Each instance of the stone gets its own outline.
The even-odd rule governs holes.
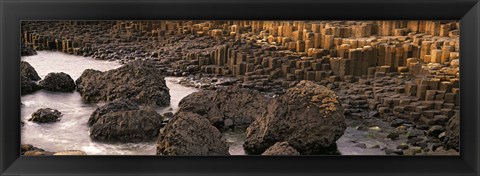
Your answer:
[[[104,115],[109,113],[116,112],[134,110],[139,110],[138,104],[129,100],[114,100],[116,101],[109,102],[102,106],[97,108],[90,116],[89,120],[88,121],[88,125],[91,126],[97,122]]]
[[[177,112],[174,117],[161,131],[157,141],[157,155],[229,155],[227,142],[223,139],[219,130],[210,124],[209,120],[195,113],[187,112]]]
[[[91,115],[96,116],[96,120],[91,121],[92,123],[90,129],[90,136],[93,140],[109,142],[145,142],[150,141],[156,138],[162,125],[163,117],[156,112],[153,108],[145,109],[135,109],[131,110],[126,108],[113,111],[107,107],[100,107]],[[112,105],[104,105],[108,107]]]
[[[398,133],[394,132],[390,133],[387,135],[387,139],[388,138],[392,140],[394,140],[398,139],[399,135]]]
[[[37,81],[42,80],[36,71],[29,63],[25,61],[21,61],[20,64],[20,73],[23,77],[24,76],[30,80],[35,81]]]
[[[450,150],[448,149],[453,149],[457,151],[460,151],[460,117],[459,113],[456,113],[448,122],[445,133],[444,143],[445,145],[445,149]]]
[[[49,123],[59,121],[62,114],[61,112],[55,109],[47,108],[42,108],[33,113],[31,118],[27,121],[32,121],[38,123]]]
[[[253,122],[257,116],[262,114],[266,107],[267,103],[267,98],[258,91],[233,87],[231,88],[221,88],[214,90],[202,90],[191,94],[182,99],[179,104],[179,108],[178,112],[190,112],[198,114],[208,119],[210,123],[222,131],[226,129],[225,127],[236,126],[234,127],[245,128]],[[230,126],[230,120],[233,124]],[[228,118],[227,122],[225,122]]]
[[[41,86],[40,86],[35,82],[41,79],[34,68],[27,62],[23,61],[21,61],[20,65],[20,69],[21,89],[21,95],[24,95],[29,94],[41,89]]]
[[[336,148],[335,141],[342,136],[346,128],[345,119],[343,111],[335,93],[327,88],[309,81],[301,81],[293,87],[287,90],[285,94],[268,102],[267,111],[262,114],[247,128],[246,134],[247,136],[244,145],[245,150],[251,154],[261,154],[268,148],[278,142],[286,141],[299,152],[302,154],[316,154],[336,152]]]
[[[300,155],[300,153],[294,148],[289,145],[288,142],[278,142],[273,145],[274,146],[269,147],[266,151],[261,154],[263,155]]]
[[[407,138],[410,139],[416,137],[422,136],[424,135],[424,131],[423,130],[413,129],[411,130],[407,133]]]
[[[85,70],[80,77],[76,80],[77,86],[77,90],[85,101],[94,103],[104,101],[113,101],[117,99],[129,99],[137,103],[141,104],[161,106],[165,106],[170,104],[170,98],[169,89],[166,85],[164,77],[161,71],[153,66],[153,63],[149,63],[148,61],[133,61],[119,68],[103,72],[92,70]]]
[[[59,72],[61,73],[50,73],[42,80],[39,83],[45,90],[57,92],[73,92],[76,88],[74,80],[67,74],[63,72]]]
[[[434,125],[432,126],[431,126],[427,132],[427,134],[431,136],[438,137],[440,133],[444,132],[445,130],[445,128],[439,125]]]

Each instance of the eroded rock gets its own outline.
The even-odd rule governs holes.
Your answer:
[[[47,108],[42,108],[33,113],[31,118],[27,121],[31,121],[39,123],[47,123],[59,121],[61,116],[62,116],[61,112],[55,109]]]
[[[74,91],[76,86],[75,85],[74,80],[67,74],[63,72],[59,72],[61,73],[49,73],[44,79],[39,82],[43,89],[50,91],[61,92],[70,92]]]

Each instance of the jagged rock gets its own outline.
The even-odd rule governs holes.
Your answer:
[[[29,79],[33,81],[38,81],[42,79],[40,77],[34,68],[27,62],[25,61],[21,61],[20,65],[21,71],[21,75],[24,76]]]
[[[457,151],[458,151],[461,149],[459,148],[460,144],[460,117],[459,113],[456,113],[449,121],[446,129],[444,141],[445,147],[446,150],[453,149]]]
[[[278,142],[273,145],[274,146],[269,147],[266,151],[261,154],[263,155],[300,155],[300,153],[294,148],[289,145],[288,142]]]
[[[267,98],[255,90],[242,89],[233,87],[214,90],[203,90],[191,94],[182,99],[179,104],[179,112],[189,112],[196,113],[208,119],[210,123],[221,130],[223,130],[227,127],[231,126],[242,127],[246,127],[254,121],[256,117],[264,111],[267,104]]]
[[[154,110],[152,109],[141,109],[131,110],[126,108],[118,111],[109,111],[109,108],[99,107],[94,113],[98,114],[96,120],[92,120],[93,123],[90,128],[90,136],[93,140],[116,142],[141,142],[150,141],[158,136],[159,130],[161,127],[163,117]]]
[[[116,101],[109,102],[102,106],[96,109],[91,115],[88,121],[88,125],[91,126],[96,123],[98,119],[99,119],[104,115],[108,113],[123,111],[135,110],[139,110],[138,104],[128,100],[114,100]]]
[[[59,110],[48,108],[42,108],[33,113],[31,118],[27,121],[31,121],[39,123],[46,123],[59,121],[61,116],[62,116],[61,112],[57,111]]]
[[[75,90],[75,84],[73,79],[67,74],[63,72],[59,72],[61,73],[49,73],[44,79],[39,82],[43,89],[50,91],[65,92],[71,92]]]
[[[47,155],[52,155],[53,153],[40,148],[34,146],[30,144],[22,144],[21,147],[21,155],[30,156]]]
[[[210,124],[208,120],[198,114],[189,112],[178,112],[173,118],[161,131],[157,143],[157,155],[229,155],[228,150],[228,146],[225,140],[223,139],[219,130]]]
[[[38,75],[34,68],[27,62],[23,61],[22,60],[20,65],[21,69],[20,75],[21,83],[21,95],[32,93],[40,89],[42,88],[34,81],[37,81],[41,79]]]
[[[143,61],[136,61],[127,64],[119,68],[105,72],[101,72],[89,69],[84,71],[80,77],[76,81],[77,85],[77,89],[80,93],[84,101],[89,102],[112,101],[118,99],[129,99],[141,104],[154,104],[158,106],[165,106],[170,104],[170,98],[169,89],[166,85],[165,79],[160,70],[156,69],[151,62]]]
[[[244,145],[245,150],[252,154],[261,154],[268,148],[277,142],[286,141],[293,147],[302,154],[321,154],[331,152],[332,148],[336,151],[335,141],[342,136],[346,128],[345,119],[342,109],[335,93],[323,86],[321,86],[309,81],[301,81],[293,87],[289,89],[285,94],[275,99],[268,103],[267,110],[248,127],[246,132],[247,136]]]

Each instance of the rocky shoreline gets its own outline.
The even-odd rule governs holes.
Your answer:
[[[171,150],[162,146],[170,146],[168,135],[202,135],[194,133],[175,132],[169,124],[183,124],[180,120],[190,116],[203,129],[209,129],[212,136],[218,136],[211,126],[220,132],[230,128],[251,128],[263,120],[274,117],[258,110],[267,110],[271,113],[278,113],[272,110],[281,107],[267,107],[265,102],[280,101],[284,96],[297,97],[288,93],[298,84],[308,82],[334,92],[336,104],[335,108],[341,109],[341,117],[352,118],[363,118],[367,114],[390,124],[394,129],[384,137],[394,140],[406,138],[407,142],[394,148],[384,148],[386,154],[408,155],[458,153],[459,79],[459,23],[455,21],[324,21],[313,22],[293,21],[103,21],[70,21],[54,22],[22,22],[22,55],[32,55],[37,50],[50,50],[105,60],[117,60],[126,65],[116,72],[102,73],[87,70],[74,84],[85,100],[96,102],[100,100],[108,102],[129,98],[143,105],[164,106],[169,98],[167,86],[150,84],[144,80],[162,80],[161,76],[187,76],[180,84],[203,89],[180,102],[180,111],[173,116],[174,122],[163,121],[161,114],[153,124],[165,124],[165,136],[160,134],[158,154],[212,154],[189,150]],[[254,155],[267,150],[266,154],[284,153],[297,154],[308,154],[323,153],[303,148],[299,142],[274,137]],[[40,79],[32,75],[28,65],[22,62],[22,95],[48,86],[34,83]],[[335,142],[346,128],[330,131],[329,143]],[[210,141],[213,148],[222,149],[224,144],[220,141]],[[297,120],[274,125],[277,129],[281,124],[298,125]],[[187,141],[203,139],[199,137],[188,136]],[[318,142],[312,141],[313,149],[320,149]],[[152,97],[162,97],[153,103],[142,100],[152,100]],[[314,118],[306,122],[310,125],[318,119]],[[283,103],[272,103],[279,106],[288,101],[283,99]],[[121,79],[105,80],[114,76]],[[252,136],[255,130],[247,130]],[[147,77],[158,74],[159,78]],[[215,154],[226,154],[224,150]],[[152,85],[145,88],[138,85]],[[151,128],[158,131],[160,126]],[[287,119],[297,118],[298,114]],[[208,125],[201,119],[207,119]],[[308,137],[300,139],[314,140]],[[93,85],[102,85],[97,88]]]

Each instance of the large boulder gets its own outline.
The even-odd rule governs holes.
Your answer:
[[[139,110],[139,108],[138,104],[128,100],[114,100],[116,101],[109,102],[102,106],[96,109],[91,115],[88,121],[88,125],[91,126],[97,122],[101,117],[108,113],[115,112],[124,111],[135,110]]]
[[[460,151],[460,116],[458,112],[453,116],[452,116],[450,120],[448,122],[447,129],[446,129],[444,141],[445,147],[448,151],[448,149],[453,149],[457,151]]]
[[[21,94],[23,95],[35,92],[37,90],[41,89],[41,87],[35,82],[41,79],[40,77],[35,70],[28,62],[22,61],[21,60],[20,66],[21,72],[20,70],[21,88]]]
[[[49,73],[44,79],[39,82],[40,84],[45,90],[59,92],[70,92],[74,91],[76,86],[75,85],[74,81],[71,77],[71,76],[63,72],[58,72],[60,73]]]
[[[84,101],[89,102],[112,101],[118,99],[129,99],[141,104],[154,104],[158,106],[165,106],[170,104],[170,98],[169,89],[166,85],[166,82],[160,70],[154,67],[152,63],[145,61],[135,61],[116,69],[104,72],[88,69],[76,80],[77,86],[77,90],[81,95]]]
[[[27,62],[25,61],[21,61],[20,65],[21,69],[21,75],[22,75],[29,79],[33,81],[38,81],[42,79],[40,77],[34,68]]]
[[[229,155],[227,142],[223,139],[219,130],[210,124],[210,122],[205,118],[195,113],[187,112],[181,112],[176,114],[170,122],[161,131],[158,140],[157,155]]]
[[[346,128],[345,119],[343,111],[335,93],[331,90],[325,87],[309,81],[301,81],[291,88],[287,90],[286,94],[274,99],[268,104],[267,109],[262,115],[247,128],[244,146],[245,150],[251,154],[261,154],[268,148],[278,142],[286,141],[301,154],[330,154],[336,152],[336,148],[335,141],[342,136]]]
[[[90,131],[90,137],[95,140],[101,141],[112,142],[143,142],[150,141],[154,139],[158,136],[162,123],[163,117],[157,113],[154,109],[138,109],[134,110],[124,109],[125,110],[107,112],[98,116],[95,121],[91,124]],[[99,112],[106,108],[101,107],[94,112]]]
[[[208,119],[210,123],[221,130],[231,127],[248,127],[255,119],[259,115],[264,111],[267,104],[267,98],[257,91],[245,89],[241,89],[236,87],[232,87],[228,88],[222,88],[215,90],[203,90],[191,94],[182,99],[179,104],[179,112],[191,112],[196,113]]]
[[[288,142],[278,142],[276,143],[265,151],[265,152],[262,153],[262,155],[300,155],[300,153],[294,148],[289,145]]]
[[[47,108],[42,108],[33,113],[31,118],[27,121],[31,121],[39,123],[47,123],[59,121],[61,116],[62,116],[61,112],[55,109]]]

